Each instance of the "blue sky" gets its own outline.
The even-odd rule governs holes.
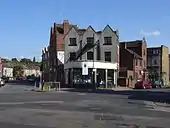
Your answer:
[[[34,56],[39,57],[41,54],[41,49],[49,44],[49,33],[51,25],[55,22],[58,23],[62,23],[64,19],[68,20],[72,23],[77,25],[82,28],[86,28],[91,25],[97,30],[103,29],[107,23],[113,28],[119,29],[120,36],[120,40],[131,40],[142,39],[143,36],[145,36],[148,42],[148,46],[158,46],[162,44],[166,45],[170,48],[170,7],[169,9],[170,1],[168,0],[104,0],[0,0],[0,56],[5,57],[32,57]]]

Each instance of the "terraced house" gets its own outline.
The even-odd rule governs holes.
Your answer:
[[[68,32],[72,26],[75,26],[76,28],[76,25],[70,24],[68,20],[64,20],[62,24],[58,24],[54,23],[50,30],[50,38],[49,45],[48,47],[43,49],[42,52],[42,59],[43,67],[42,76],[44,81],[52,81],[50,82],[57,81],[64,81],[63,76],[64,78],[64,74],[62,77],[63,71],[64,65],[64,37]],[[56,75],[59,74],[61,75]]]
[[[169,83],[169,51],[168,47],[167,47],[163,45],[159,46],[161,47],[153,47],[147,48],[147,57],[148,61],[147,66],[149,74],[149,77],[152,79],[158,80],[162,81],[164,85],[168,85]]]
[[[142,40],[126,41],[121,41],[120,44],[120,61],[119,66],[120,64],[119,77],[118,82],[120,86],[132,87],[133,88],[138,79],[139,80],[146,79],[147,77],[147,44],[145,39],[143,38]]]
[[[108,24],[102,31],[96,31],[90,26],[86,29],[79,29],[76,27],[72,26],[71,28],[65,37],[64,42],[65,45],[64,50],[65,51],[64,58],[65,83],[66,84],[72,87],[80,86],[82,87],[87,86],[90,88],[103,81],[103,87],[106,88],[112,88],[113,86],[117,86],[118,65],[119,61],[119,35],[117,30],[113,30]]]

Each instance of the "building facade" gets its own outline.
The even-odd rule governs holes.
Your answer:
[[[64,20],[63,24],[59,24],[53,23],[55,24],[51,27],[50,34],[50,38],[49,45],[48,47],[43,49],[42,54],[42,59],[43,63],[42,76],[44,81],[52,81],[50,82],[57,81],[63,81],[63,79],[62,79],[64,76],[62,78],[61,74],[65,74],[62,72],[64,72],[63,67],[64,69],[64,37],[68,32],[72,26],[76,26],[75,27],[77,26],[75,25],[70,24],[67,20]],[[56,75],[59,74],[61,75]]]
[[[152,79],[160,80],[162,81],[164,85],[168,85],[169,83],[169,51],[168,47],[167,47],[163,45],[159,46],[161,47],[152,47],[147,49],[147,57],[148,61],[147,66],[149,74],[149,77]]]
[[[145,39],[141,40],[129,41],[121,41],[120,44],[120,64],[119,62],[120,67],[118,83],[120,86],[124,86],[133,88],[135,85],[135,84],[137,81],[138,80],[146,79],[147,77],[147,64],[146,66],[147,60],[147,44]]]
[[[3,76],[11,78],[13,78],[13,68],[11,67],[3,66]]]
[[[170,53],[169,55],[169,82],[170,80]]]
[[[86,29],[77,29],[79,28],[73,26],[65,37],[64,42],[65,45],[64,50],[65,51],[64,58],[65,83],[71,86],[86,85],[92,86],[96,86],[96,83],[103,81],[104,85],[102,86],[105,88],[112,88],[113,86],[117,86],[117,80],[119,56],[119,37],[118,32],[117,30],[113,30],[108,24],[104,29],[103,31],[99,31],[97,32],[90,26]]]

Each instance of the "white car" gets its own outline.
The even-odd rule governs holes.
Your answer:
[[[5,81],[1,78],[0,79],[0,86],[4,86],[5,85]]]

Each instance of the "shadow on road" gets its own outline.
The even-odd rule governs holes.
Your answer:
[[[107,90],[99,90],[91,89],[93,90],[81,89],[72,89],[68,91],[75,92],[84,92],[89,93],[104,94],[109,94],[120,95],[124,95],[128,96],[128,99],[139,100],[151,101],[156,102],[166,103],[170,103],[170,93],[169,91],[165,91],[153,90],[155,91],[149,90],[125,90],[121,91]]]
[[[10,81],[6,84],[17,85],[21,85],[34,86],[34,82],[26,80],[17,80],[13,81]]]

